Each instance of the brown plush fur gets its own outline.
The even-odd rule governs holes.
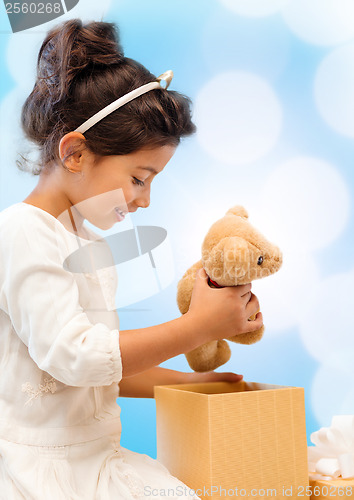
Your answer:
[[[235,206],[228,211],[225,216],[213,224],[206,236],[202,245],[202,259],[188,269],[178,284],[177,299],[179,310],[183,314],[188,311],[195,279],[197,271],[203,267],[210,278],[220,286],[233,286],[250,283],[251,281],[265,277],[278,271],[282,263],[282,255],[279,249],[264,238],[248,221],[248,214],[242,206]],[[225,339],[207,343],[185,354],[191,369],[199,372],[210,371],[224,364],[230,359],[231,351]],[[227,339],[241,344],[252,344],[263,338],[264,326],[257,331],[240,334]],[[259,264],[259,257],[263,257],[263,261]],[[254,315],[250,320],[254,319]]]

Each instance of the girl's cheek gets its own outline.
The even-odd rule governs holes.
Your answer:
[[[130,187],[129,188],[123,189],[124,202],[127,204],[134,199],[135,195],[135,193],[134,188]]]

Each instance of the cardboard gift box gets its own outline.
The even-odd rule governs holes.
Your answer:
[[[241,381],[234,383],[223,382],[161,386],[155,386],[155,395],[157,415],[157,459],[166,466],[171,473],[195,491],[200,498],[222,499],[245,496],[256,498],[283,498],[306,497],[306,489],[309,485],[308,473],[304,394],[304,388],[282,386]]]
[[[337,478],[339,479],[325,480],[309,480],[310,485],[311,500],[341,500],[354,499],[354,479],[347,479]]]

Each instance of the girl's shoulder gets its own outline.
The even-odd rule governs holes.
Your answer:
[[[92,243],[92,240],[83,240],[67,230],[61,222],[43,209],[20,201],[0,211],[0,283],[2,272],[11,264],[16,264],[17,269],[21,269],[26,265],[31,266],[45,262],[51,265],[56,263],[61,266],[68,256]]]
[[[23,202],[18,202],[0,211],[0,232],[1,236],[4,236],[4,232],[11,233],[16,233],[20,228],[44,234],[54,232],[66,238],[78,238],[74,233],[67,230],[61,222],[48,212],[36,206]],[[88,236],[89,241],[98,239],[101,237],[85,226],[85,231]],[[79,240],[84,240],[80,236]]]
[[[0,239],[9,238],[13,235],[18,235],[19,231],[31,233],[39,229],[40,231],[56,231],[60,223],[53,216],[41,209],[23,202],[19,202],[9,206],[0,212]]]
[[[23,202],[19,202],[11,205],[1,211],[0,212],[0,224],[4,224],[12,222],[15,223],[16,221],[20,222],[26,219],[30,219],[34,221],[43,219],[44,220],[55,220],[55,218],[47,212],[33,205]]]

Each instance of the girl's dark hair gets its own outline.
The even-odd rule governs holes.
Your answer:
[[[74,130],[90,117],[110,103],[132,90],[157,78],[143,66],[134,60],[124,57],[122,48],[119,41],[118,28],[114,23],[100,22],[92,22],[83,25],[81,19],[73,19],[62,23],[49,31],[39,51],[37,65],[37,78],[33,89],[23,105],[21,117],[21,124],[27,138],[38,145],[40,154],[39,163],[32,173],[39,174],[43,167],[48,167],[60,160],[58,150],[60,139],[67,133]],[[196,130],[191,120],[191,102],[186,96],[174,91],[157,89],[148,92],[126,104],[103,119],[85,132],[86,146],[91,152],[99,156],[112,155],[124,155],[141,149],[167,145],[177,145],[182,137],[190,135]],[[20,170],[26,170],[27,159],[22,156],[24,162],[16,162]]]

